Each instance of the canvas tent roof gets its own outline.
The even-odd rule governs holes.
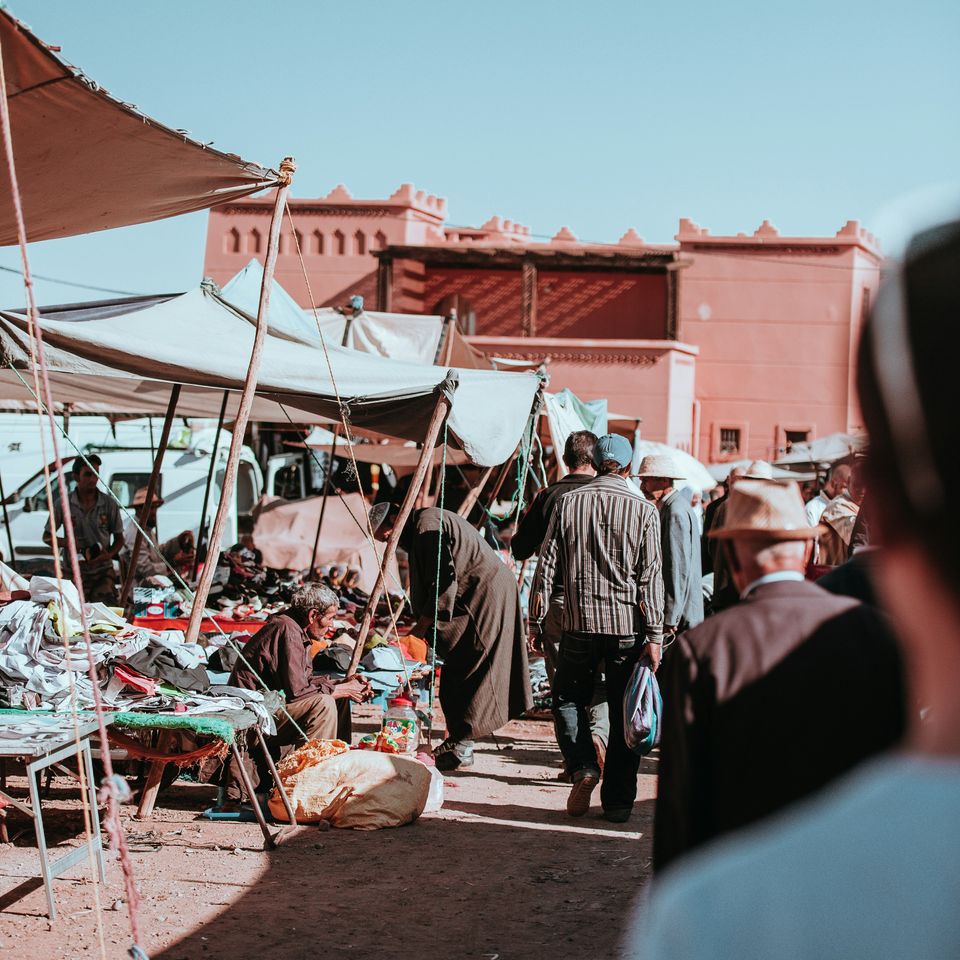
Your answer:
[[[456,371],[450,379],[445,368],[389,360],[333,345],[328,348],[337,384],[332,383],[323,353],[318,348],[267,335],[259,377],[258,393],[267,399],[332,420],[340,419],[337,391],[348,408],[351,424],[404,440],[422,441],[434,407],[437,387],[448,391],[452,404],[448,422],[452,442],[463,449],[472,462],[488,466],[503,462],[516,448],[540,386],[535,375],[469,370]],[[255,332],[254,320],[232,307],[206,285],[192,291],[117,315],[115,301],[107,316],[93,316],[89,306],[86,320],[41,317],[48,366],[53,374],[84,378],[82,386],[121,393],[130,386],[140,390],[149,382],[178,383],[215,391],[242,389]],[[28,369],[30,357],[27,319],[21,315],[0,312],[0,342],[4,363]],[[11,392],[19,385],[12,370],[6,369],[2,378]],[[69,390],[74,381],[68,380],[63,389]]]
[[[64,237],[165,218],[207,208],[279,184],[279,175],[274,171],[207,147],[178,131],[165,126],[115,98],[62,59],[6,11],[0,10],[0,35],[18,178],[29,241]],[[17,242],[8,171],[5,164],[0,166],[0,246]]]
[[[319,343],[317,328],[318,320],[327,343],[340,344],[355,350],[397,360],[428,364],[439,363],[441,357],[448,366],[489,370],[493,365],[466,342],[453,325],[439,315],[399,314],[365,310],[349,319],[335,309],[323,306],[314,310],[301,308],[287,291],[274,279],[271,293],[270,328],[274,334],[313,344]],[[255,257],[221,288],[223,298],[251,316],[256,315],[263,275],[263,267]]]

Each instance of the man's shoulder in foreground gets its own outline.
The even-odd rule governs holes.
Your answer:
[[[738,835],[684,861],[660,881],[624,955],[649,960],[682,957],[692,960],[770,958],[869,960],[960,956],[960,833],[954,824],[960,804],[960,763],[891,757],[870,765],[842,782],[839,787],[758,829]]]

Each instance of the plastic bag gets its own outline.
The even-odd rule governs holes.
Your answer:
[[[635,753],[642,756],[647,754],[659,743],[662,712],[662,701],[657,680],[646,659],[641,659],[635,666],[624,695],[624,737],[627,745]]]

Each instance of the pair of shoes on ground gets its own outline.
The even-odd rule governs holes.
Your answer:
[[[436,768],[442,772],[451,772],[455,770],[474,766],[474,745],[472,741],[452,741],[448,739],[438,746],[433,753]]]

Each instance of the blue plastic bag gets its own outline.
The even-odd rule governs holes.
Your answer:
[[[659,743],[662,712],[662,701],[657,680],[646,659],[640,659],[634,668],[624,696],[624,737],[627,745],[635,753],[642,756],[647,754]]]

